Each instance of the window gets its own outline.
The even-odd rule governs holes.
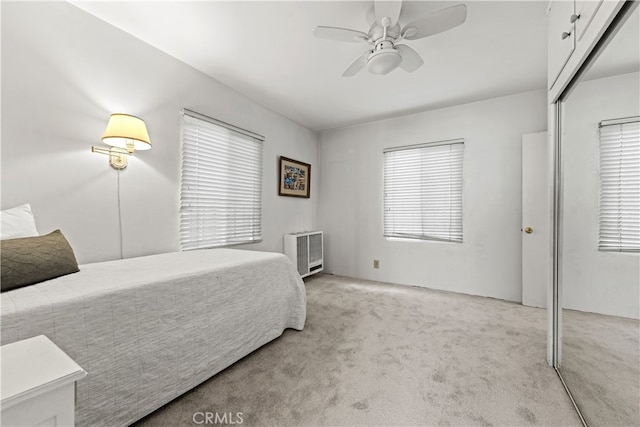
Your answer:
[[[640,250],[640,118],[636,117],[629,119],[603,121],[600,125],[600,184],[599,207],[599,249],[603,251],[636,252]]]
[[[262,206],[262,163],[263,137],[185,109],[183,113],[181,139],[182,147],[179,238],[181,250],[216,247],[260,241],[262,232],[261,226]]]
[[[450,242],[462,242],[462,202],[463,140],[453,140],[412,146],[384,149],[384,236],[391,237],[445,241]]]

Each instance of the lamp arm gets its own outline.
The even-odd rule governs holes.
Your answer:
[[[128,164],[128,160],[127,156],[133,154],[124,149],[117,147],[112,147],[108,149],[92,146],[91,151],[95,153],[108,155],[110,164],[114,169],[119,170],[126,168]]]

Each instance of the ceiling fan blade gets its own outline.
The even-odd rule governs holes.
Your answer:
[[[355,60],[344,72],[341,76],[348,77],[353,76],[366,66],[368,57],[371,52],[367,51]]]
[[[376,20],[374,6],[373,4],[367,11],[365,17],[365,18],[367,22],[371,27]]]
[[[406,32],[411,33],[410,29],[415,28],[415,33],[403,37],[408,40],[414,40],[426,37],[443,32],[459,25],[465,22],[467,14],[467,7],[463,4],[461,4],[440,10],[418,19],[406,25],[402,31],[403,35]]]
[[[376,0],[374,3],[374,14],[377,22],[384,26],[383,22],[383,18],[388,17],[390,20],[389,27],[393,27],[397,22],[401,12],[402,5],[402,1],[398,0]]]
[[[336,27],[318,26],[314,31],[314,35],[319,38],[321,38],[338,41],[351,42],[357,43],[358,42],[367,42],[369,37],[366,33],[360,31]]]
[[[410,47],[406,45],[396,45],[395,47],[400,53],[402,60],[399,67],[408,72],[412,72],[416,70],[421,67],[425,63],[416,51]]]

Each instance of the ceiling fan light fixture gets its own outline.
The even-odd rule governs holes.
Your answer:
[[[381,75],[387,74],[398,67],[402,60],[400,54],[394,49],[384,49],[375,51],[368,57],[368,69],[372,74]]]
[[[369,8],[366,17],[370,27],[367,33],[346,28],[325,26],[318,26],[314,31],[315,37],[345,42],[364,42],[370,46],[342,73],[343,77],[352,77],[366,67],[372,74],[385,75],[399,67],[409,73],[414,72],[425,63],[417,52],[407,44],[398,44],[403,40],[417,40],[438,34],[458,26],[465,22],[467,14],[467,7],[463,4],[447,7],[420,17],[414,17],[412,13],[403,10],[403,0],[373,0],[373,6]],[[404,19],[414,19],[408,23],[404,23]]]

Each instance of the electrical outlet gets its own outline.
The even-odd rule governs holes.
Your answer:
[[[380,261],[376,259],[374,259],[373,262],[373,268],[379,268]]]

